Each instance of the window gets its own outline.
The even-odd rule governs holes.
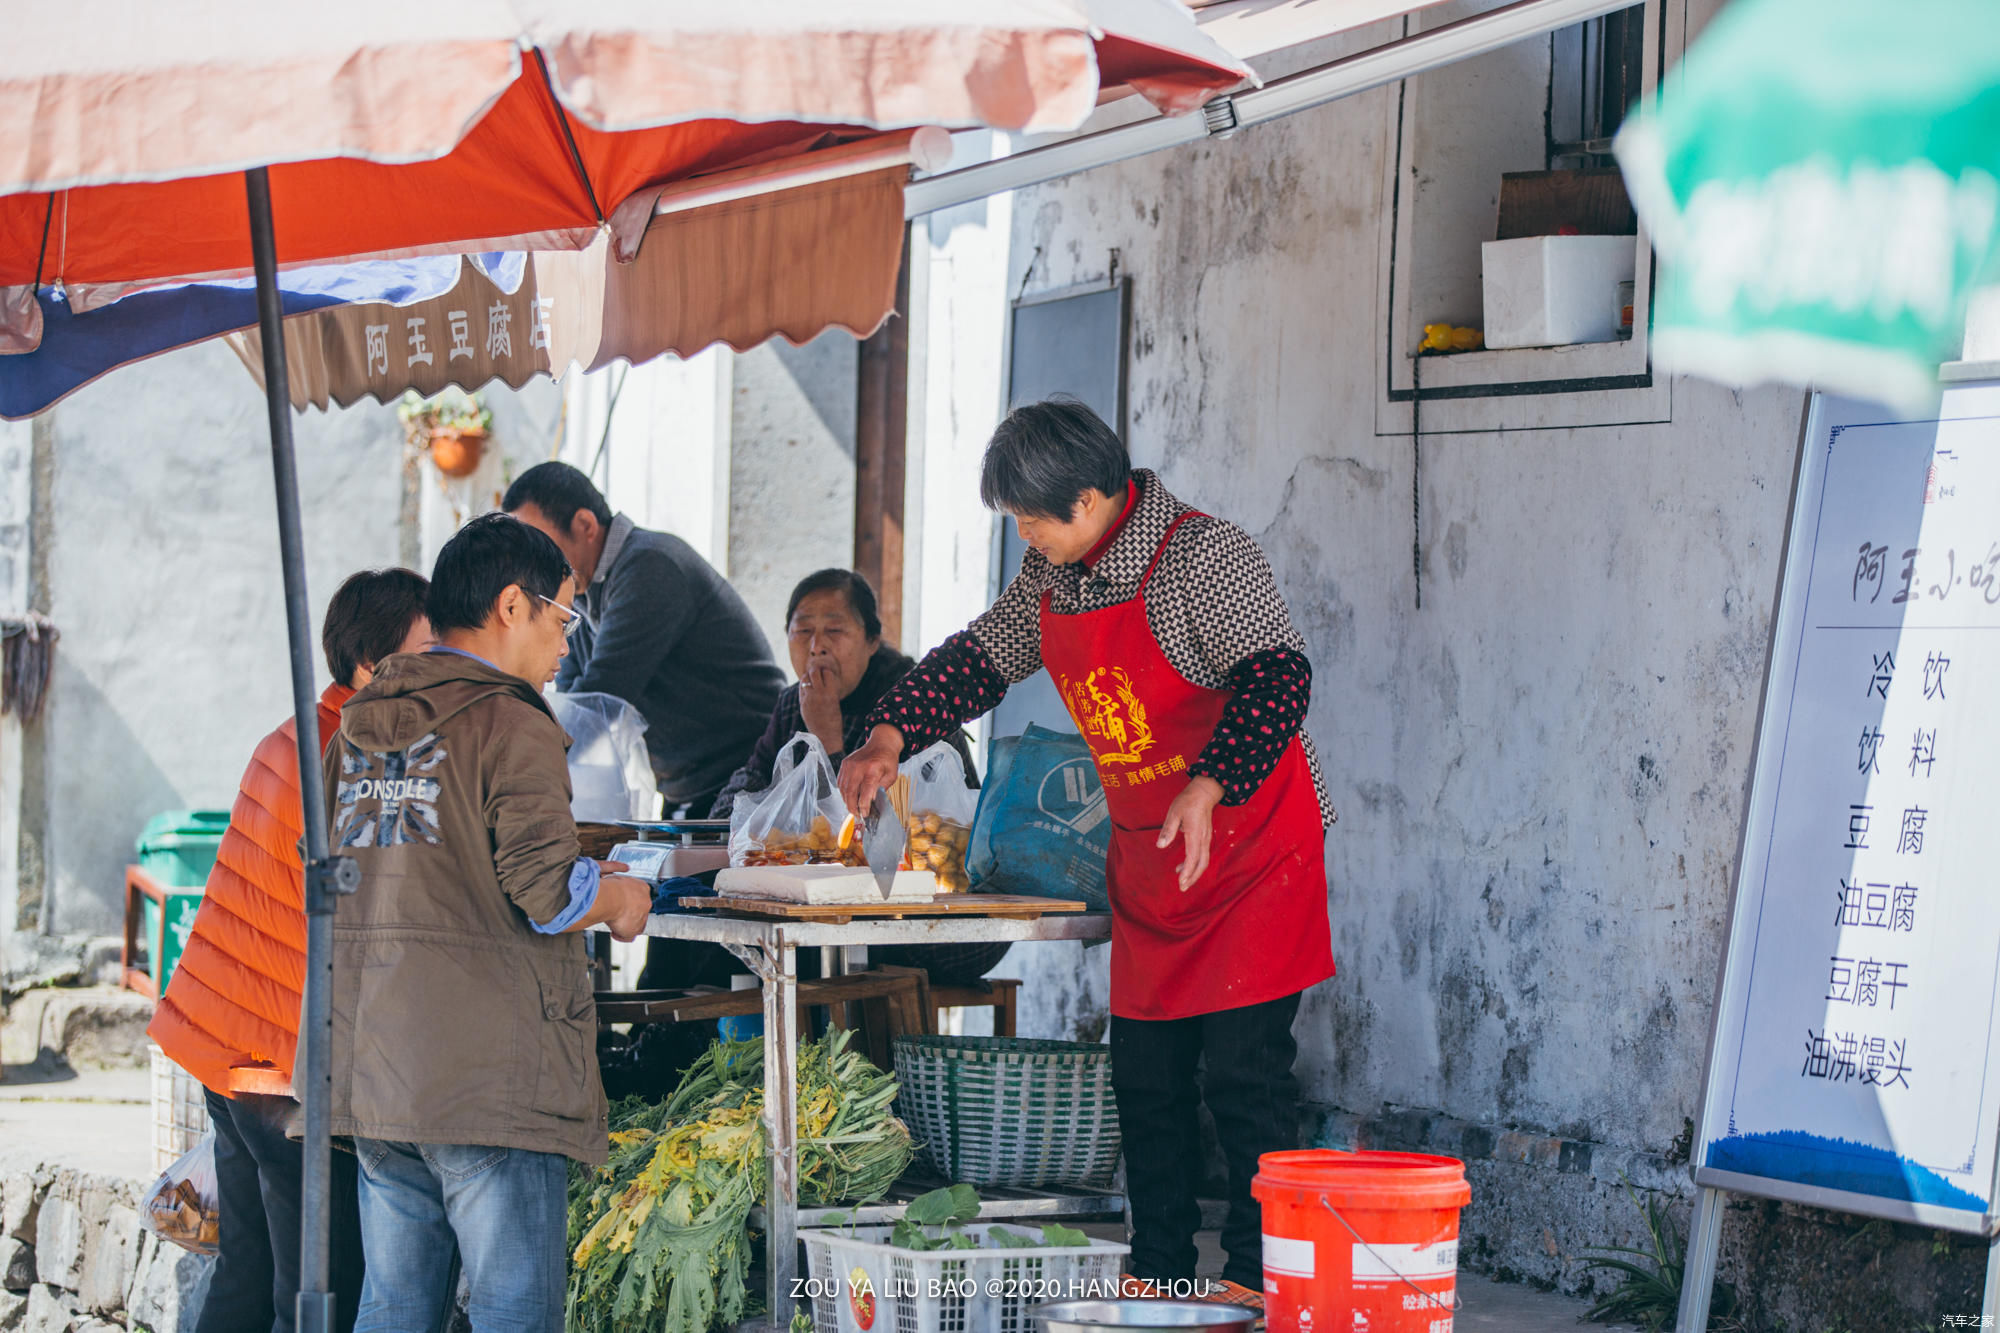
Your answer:
[[[1386,97],[1389,177],[1384,182],[1380,275],[1381,346],[1378,432],[1400,434],[1411,430],[1409,403],[1420,394],[1425,432],[1623,423],[1667,418],[1669,385],[1652,376],[1646,334],[1652,259],[1643,231],[1634,236],[1633,336],[1628,340],[1415,357],[1426,323],[1442,322],[1484,329],[1481,245],[1498,234],[1502,177],[1510,173],[1615,169],[1609,144],[1630,104],[1656,87],[1663,51],[1677,53],[1684,37],[1685,0],[1646,0],[1625,10],[1407,79]],[[1497,7],[1494,0],[1451,0],[1407,19],[1412,34]]]

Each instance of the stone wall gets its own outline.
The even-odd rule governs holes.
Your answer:
[[[194,1329],[212,1262],[152,1235],[140,1226],[138,1203],[149,1183],[0,1154],[0,1333],[107,1333],[111,1330],[186,1333]]]

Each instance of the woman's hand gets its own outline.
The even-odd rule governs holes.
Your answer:
[[[1223,790],[1213,778],[1198,776],[1191,779],[1168,808],[1156,845],[1160,850],[1169,847],[1177,835],[1185,838],[1186,855],[1178,870],[1178,888],[1185,893],[1200,877],[1209,866],[1212,834],[1212,812],[1222,798]]]
[[[841,794],[851,812],[864,819],[872,807],[876,794],[895,780],[903,747],[903,736],[898,728],[885,724],[879,724],[872,729],[867,743],[847,756],[840,769],[838,783]]]
[[[802,720],[807,729],[820,741],[830,755],[839,755],[845,748],[844,721],[841,710],[842,693],[836,670],[831,662],[821,659],[812,659],[800,681],[799,698]]]

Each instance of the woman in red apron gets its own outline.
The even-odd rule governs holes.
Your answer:
[[[1303,725],[1311,672],[1262,552],[1241,531],[1180,504],[1149,471],[1134,472],[1118,437],[1082,404],[1058,400],[1016,409],[996,432],[983,461],[982,498],[1014,517],[1031,552],[996,606],[931,653],[875,708],[870,740],[842,765],[841,787],[851,807],[865,810],[901,759],[997,704],[1008,687],[1046,667],[1094,757],[1114,827],[1106,874],[1113,913],[1110,1040],[1133,1219],[1131,1273],[1159,1281],[1193,1278],[1203,1162],[1196,1112],[1204,1100],[1215,1119],[1230,1178],[1224,1278],[1256,1293],[1262,1286],[1260,1213],[1248,1190],[1259,1154],[1298,1146],[1293,1024],[1302,990],[1332,975],[1323,836],[1333,817]]]

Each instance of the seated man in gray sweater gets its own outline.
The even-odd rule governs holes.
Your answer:
[[[668,816],[706,818],[718,792],[755,745],[785,682],[760,627],[740,595],[697,551],[675,535],[637,528],[623,513],[614,516],[604,497],[584,473],[565,463],[546,461],[516,478],[502,500],[502,509],[550,536],[568,559],[581,588],[575,602],[588,616],[556,678],[556,689],[566,693],[604,692],[630,702],[647,721],[646,742]]]

